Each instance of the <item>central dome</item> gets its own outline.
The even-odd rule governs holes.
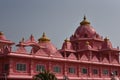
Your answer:
[[[73,36],[76,38],[102,38],[99,36],[100,35],[96,33],[95,29],[91,26],[89,21],[87,20],[86,19],[85,15],[82,22],[80,22],[80,27],[79,25],[75,32]]]

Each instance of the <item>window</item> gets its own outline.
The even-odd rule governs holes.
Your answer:
[[[58,66],[54,66],[54,72],[59,73],[61,72],[61,68]]]
[[[98,70],[97,69],[93,69],[93,74],[98,74]]]
[[[4,64],[4,71],[8,71],[9,67],[9,64]]]
[[[75,68],[73,67],[69,67],[69,73],[73,73],[74,75],[75,71]]]
[[[44,71],[45,70],[45,66],[40,64],[37,64],[36,67],[36,71]]]
[[[84,34],[84,38],[87,38],[89,36],[86,34]]]
[[[115,74],[113,75],[118,75],[118,72],[116,71],[112,72]]]
[[[21,64],[16,64],[16,70],[21,71],[26,71],[26,64],[19,63]]]
[[[108,70],[106,69],[104,69],[103,72],[104,75],[107,75],[108,74]]]
[[[87,69],[86,68],[82,68],[82,72],[83,74],[87,74]]]

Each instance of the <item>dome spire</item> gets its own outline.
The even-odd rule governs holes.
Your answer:
[[[81,24],[79,25],[89,25],[90,23],[87,19],[86,21],[86,16],[84,14],[83,21],[79,23]]]
[[[85,14],[83,19],[86,20],[86,17]]]

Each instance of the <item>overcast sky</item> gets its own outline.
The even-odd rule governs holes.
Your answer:
[[[91,23],[91,24],[100,35],[104,37],[108,36],[111,41],[112,42],[114,47],[120,46],[120,0],[0,0],[0,31],[3,31],[7,38],[8,39],[13,41],[17,44],[21,39],[23,37],[24,37],[26,41],[32,33],[33,34],[36,40],[41,37],[43,32],[45,32],[47,36],[51,39],[51,41],[57,48],[61,48],[63,42],[66,37],[68,37],[69,38],[75,31],[79,24],[83,19],[84,13],[87,17],[87,18]]]

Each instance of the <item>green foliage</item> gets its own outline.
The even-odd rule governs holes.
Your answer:
[[[44,70],[46,71],[43,71],[38,74],[34,76],[33,75],[33,80],[57,80],[56,76],[52,73],[49,73],[51,72]]]

